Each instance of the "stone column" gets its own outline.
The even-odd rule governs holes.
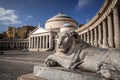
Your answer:
[[[37,50],[39,50],[38,45],[39,45],[38,42],[38,36],[36,37],[37,39],[37,44],[36,42]]]
[[[83,40],[83,34],[81,34],[81,40]]]
[[[30,48],[28,49],[31,49],[31,45],[32,39],[30,36],[30,40],[29,44]]]
[[[85,32],[83,35],[83,41],[85,41]]]
[[[32,38],[31,45],[31,49],[33,49],[33,37],[30,38]]]
[[[103,32],[103,43],[102,48],[108,48],[107,39],[107,28],[105,20],[102,22]]]
[[[49,49],[52,49],[53,45],[52,43],[53,43],[52,39],[52,35],[49,35]]]
[[[114,37],[115,45],[116,48],[120,48],[120,24],[119,19],[120,21],[119,16],[118,7],[116,5],[115,8],[113,10],[113,18],[114,22],[113,20],[114,24],[114,35],[115,33]]]
[[[40,35],[40,49],[42,48],[41,44],[42,46],[42,39]]]
[[[113,31],[112,18],[110,13],[107,18],[108,30],[108,41],[109,47],[113,48],[114,46],[114,40],[113,35],[114,37],[113,32],[115,31]]]
[[[45,50],[47,48],[46,45],[47,41],[46,43],[47,39],[46,40],[47,36],[45,34]]]
[[[43,47],[43,34],[41,37],[41,50]]]
[[[43,35],[43,50],[45,47],[45,38],[44,40],[45,37]]]
[[[90,31],[91,37],[91,45],[94,45],[93,36],[93,30]]]
[[[89,38],[90,36],[88,35],[90,35],[88,30],[87,35],[87,43],[90,43],[90,39]]]
[[[98,41],[99,47],[103,47],[101,46],[102,44],[102,34],[101,25],[99,23],[98,28]]]
[[[97,40],[98,42],[97,37],[98,37],[97,34],[97,28],[98,27],[94,28],[94,37],[95,41],[94,39],[94,44],[97,48],[98,44]]]
[[[47,44],[48,46],[47,47],[49,50],[49,34],[48,36],[48,40]]]
[[[48,50],[48,35],[46,35],[46,47]]]
[[[80,35],[81,41],[82,39],[82,35]]]
[[[46,50],[46,34],[44,37],[44,47]]]
[[[37,37],[35,37],[35,49],[37,49]]]
[[[35,37],[35,47],[37,50],[37,37]]]
[[[32,50],[34,47],[34,37],[32,37]]]
[[[33,48],[35,48],[35,37],[33,37]]]
[[[40,47],[40,36],[38,36],[38,50]]]
[[[36,37],[34,37],[34,49],[36,49]]]
[[[34,37],[32,37],[32,50],[34,47]]]
[[[32,50],[34,46],[33,43],[33,36],[32,38],[32,42],[31,46],[32,44]]]
[[[84,41],[87,41],[86,34],[85,32],[84,35]]]
[[[29,41],[28,46],[29,50],[31,47],[31,42],[30,44],[31,40],[31,37],[29,37]]]
[[[28,41],[27,44],[28,45],[29,45]],[[28,47],[27,46],[27,48],[28,48]]]

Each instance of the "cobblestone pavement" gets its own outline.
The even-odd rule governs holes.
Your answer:
[[[0,55],[0,80],[17,80],[17,77],[28,73],[32,73],[34,65],[38,65],[38,64],[42,66],[43,66],[43,62],[45,58],[49,55],[53,53],[54,52],[29,52],[13,51],[6,51],[5,50],[4,55]]]

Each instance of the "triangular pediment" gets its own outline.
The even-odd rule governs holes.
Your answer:
[[[37,27],[31,34],[31,35],[34,34],[32,35],[37,34],[44,33],[49,32],[49,31],[41,27]]]

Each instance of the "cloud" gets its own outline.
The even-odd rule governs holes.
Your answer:
[[[75,8],[78,13],[82,8],[91,3],[91,0],[78,0],[78,3],[76,7]]]
[[[28,15],[25,16],[26,20],[27,21],[33,17],[34,16]]]
[[[33,16],[26,14],[28,15],[24,14],[21,14],[20,16],[23,21],[29,21],[32,17],[33,19]]]
[[[1,7],[0,8],[0,23],[5,25],[16,24],[21,24],[21,21],[19,21],[19,16],[17,15],[15,10],[9,9],[5,9]]]

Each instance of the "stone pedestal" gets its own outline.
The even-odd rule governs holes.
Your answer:
[[[58,68],[51,68],[45,67],[35,66],[34,69],[33,75],[36,77],[40,77],[41,79],[41,77],[46,79],[49,80],[102,80],[102,78],[98,75],[95,73],[85,72],[81,72],[77,70],[76,71],[74,70],[75,71],[68,70],[61,68],[56,67]]]
[[[18,79],[16,80],[47,80],[47,79],[40,77],[36,77],[31,73],[32,74],[28,74],[18,77]]]
[[[63,68],[59,67],[58,69],[58,67],[54,68],[43,67],[39,66],[35,66],[34,68],[34,72],[30,74],[28,74],[18,77],[18,79],[16,80],[104,80],[101,76],[95,73],[82,71],[76,70],[72,70],[74,71],[70,70],[67,70]]]

